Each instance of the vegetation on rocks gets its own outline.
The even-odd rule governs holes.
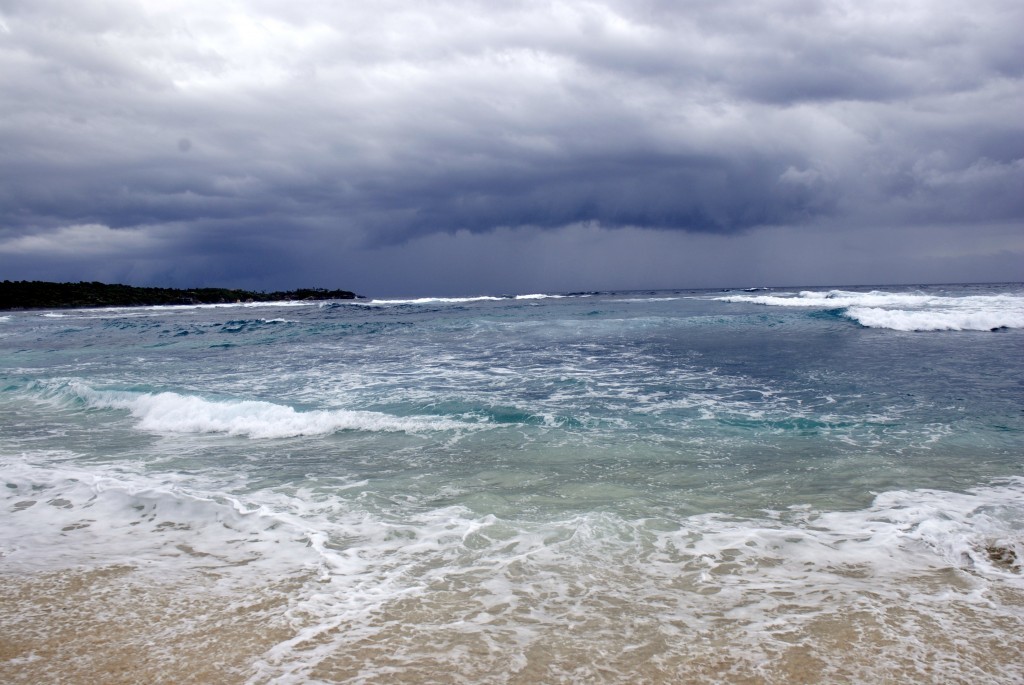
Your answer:
[[[37,281],[5,281],[0,284],[0,310],[50,308],[215,304],[243,302],[263,302],[289,300],[308,300],[353,299],[358,296],[348,291],[311,288],[290,291],[256,292],[237,289],[209,288],[181,289],[133,286],[95,282],[61,283]]]

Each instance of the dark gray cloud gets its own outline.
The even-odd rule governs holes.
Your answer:
[[[396,288],[462,290],[562,283],[568,277],[635,285],[695,285],[748,277],[829,279],[807,265],[810,259],[856,279],[911,280],[910,272],[982,279],[999,263],[1000,277],[1024,278],[1011,257],[1024,254],[1024,123],[1024,59],[1015,30],[1024,25],[1024,7],[1009,1],[874,2],[567,2],[323,2],[289,6],[257,0],[221,5],[191,1],[83,3],[62,0],[0,0],[0,268],[12,278],[130,278],[136,282],[229,281],[256,287],[288,287],[307,282],[360,289],[340,269],[379,289],[390,275]],[[842,251],[877,229],[903,237],[888,246],[899,258],[850,257]],[[786,254],[790,270],[765,268],[754,255]],[[555,263],[584,255],[587,263],[559,269]],[[485,273],[455,265],[465,262],[491,264]],[[718,272],[692,268],[713,258]]]

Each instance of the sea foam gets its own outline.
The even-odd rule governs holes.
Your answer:
[[[340,409],[299,411],[291,406],[256,400],[213,400],[171,392],[154,393],[113,390],[98,390],[77,382],[70,382],[55,393],[80,399],[90,407],[127,410],[139,421],[138,427],[147,431],[170,433],[217,433],[263,439],[326,435],[342,431],[399,432],[413,433],[478,428],[479,424],[467,423],[439,417],[423,416],[399,417],[378,412]]]
[[[24,570],[51,570],[63,567],[116,564],[166,567],[184,564],[217,569],[220,574],[245,565],[251,570],[259,566],[276,574],[298,570],[317,571],[325,568],[319,548],[322,536],[298,517],[257,503],[247,503],[225,492],[196,490],[193,484],[145,476],[122,467],[117,469],[96,466],[87,470],[64,464],[35,464],[8,459],[3,465],[4,488],[0,501],[7,511],[0,524],[0,554],[8,567]]]
[[[1020,311],[983,309],[973,310],[968,308],[941,310],[919,311],[898,310],[870,307],[851,307],[844,314],[867,328],[885,328],[903,331],[977,331],[996,330],[1002,328],[1024,328],[1024,307]]]
[[[841,310],[843,315],[865,327],[909,331],[986,331],[1004,328],[1024,328],[1024,297],[1009,294],[975,295],[953,297],[920,293],[899,293],[879,291],[861,292],[830,290],[826,291],[802,291],[795,295],[737,295],[714,298],[718,301],[784,307],[798,307]]]
[[[450,304],[457,304],[486,301],[500,301],[507,298],[492,296],[476,296],[474,297],[427,297],[411,299],[375,299],[364,304],[371,306],[398,305]]]
[[[822,624],[845,624],[854,618],[916,663],[927,664],[935,653],[931,640],[963,635],[962,617],[976,611],[994,624],[1016,625],[1018,613],[986,598],[989,592],[1024,588],[1020,561],[1024,556],[1019,522],[1024,506],[1021,480],[961,493],[924,490],[882,492],[866,510],[826,513],[798,507],[750,520],[712,513],[673,521],[630,520],[605,512],[593,512],[558,521],[530,522],[475,515],[460,507],[431,510],[388,524],[370,517],[344,533],[347,547],[334,554],[330,581],[298,605],[308,622],[291,638],[271,650],[259,666],[263,679],[306,683],[314,670],[358,654],[362,672],[380,674],[383,668],[415,669],[425,662],[478,681],[463,654],[437,648],[437,644],[464,644],[484,636],[491,649],[480,652],[484,673],[502,673],[508,662],[526,665],[541,644],[577,655],[574,665],[611,654],[626,674],[651,667],[636,651],[655,646],[667,673],[654,672],[654,681],[690,682],[696,673],[687,665],[706,655],[708,641],[720,645],[721,654],[750,668],[779,659],[773,648],[797,637],[818,647]],[[972,666],[943,665],[945,679],[956,680]],[[958,575],[959,583],[936,582],[950,571]],[[986,658],[981,647],[971,661]]]

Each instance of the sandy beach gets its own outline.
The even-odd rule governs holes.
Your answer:
[[[243,683],[251,675],[253,662],[265,651],[291,634],[282,615],[286,603],[282,588],[259,588],[250,598],[218,594],[214,577],[175,578],[173,582],[122,565],[88,570],[70,570],[29,575],[4,575],[0,604],[0,624],[4,627],[0,645],[0,681],[7,683],[88,683],[117,685],[132,683]]]
[[[741,655],[732,645],[747,629],[724,615],[707,623],[709,629],[685,635],[684,620],[674,628],[682,647],[663,626],[647,625],[648,635],[631,635],[643,648],[621,650],[621,640],[609,639],[607,629],[590,632],[584,620],[578,628],[538,641],[520,656],[496,654],[485,633],[472,636],[438,625],[439,616],[420,601],[399,602],[380,617],[382,629],[371,639],[357,641],[348,648],[320,654],[318,666],[296,682],[353,683],[505,683],[516,685],[551,682],[640,683],[731,683],[750,685],[833,683],[949,683],[949,672],[973,673],[972,683],[1012,682],[1024,662],[1024,642],[1007,643],[995,635],[1011,635],[1020,628],[1010,620],[991,625],[992,639],[961,640],[948,621],[935,622],[932,631],[907,634],[905,643],[894,637],[894,627],[921,625],[922,612],[893,606],[884,618],[855,607],[797,629],[766,635],[757,652]],[[116,566],[89,570],[71,570],[24,576],[4,576],[0,615],[5,634],[0,643],[0,680],[6,683],[124,684],[135,683],[262,683],[279,681],[259,668],[275,646],[286,641],[311,654],[329,645],[346,626],[340,625],[305,644],[295,645],[302,617],[284,618],[291,586],[254,588],[248,597],[217,593],[215,578],[192,577],[194,584],[165,582],[130,567]],[[976,636],[982,615],[965,609],[959,616]],[[1024,593],[1001,593],[1000,603],[1024,606]],[[638,627],[623,611],[623,637]],[[419,652],[420,660],[409,662],[409,652]],[[451,655],[457,655],[458,668],[452,669]],[[405,612],[404,622],[393,613]]]

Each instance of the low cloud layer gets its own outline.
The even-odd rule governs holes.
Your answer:
[[[1018,48],[1024,5],[1000,0],[889,3],[600,1],[596,2],[315,2],[285,5],[262,2],[0,0],[0,265],[5,277],[287,287],[310,285],[410,292],[549,287],[576,273],[582,287],[633,287],[719,285],[746,279],[776,262],[767,255],[784,251],[789,270],[767,268],[766,280],[793,283],[848,274],[856,280],[981,280],[1024,276],[1024,123],[1024,55]],[[676,284],[650,272],[650,262],[680,267]],[[858,251],[880,235],[889,235],[889,254]],[[716,260],[714,277],[685,267]],[[465,265],[493,264],[484,275]]]

